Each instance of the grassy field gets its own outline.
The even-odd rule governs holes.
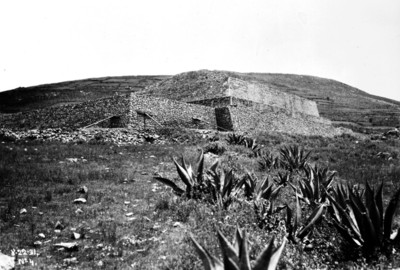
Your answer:
[[[337,171],[333,184],[348,183],[364,187],[365,181],[374,186],[384,182],[384,205],[388,204],[389,198],[400,186],[400,140],[373,141],[345,136],[333,138],[305,137],[266,133],[257,135],[256,141],[262,149],[262,155],[243,145],[228,144],[226,133],[213,140],[194,138],[186,144],[177,144],[128,146],[48,143],[24,142],[0,142],[0,251],[8,255],[23,249],[35,252],[27,263],[17,265],[17,269],[129,269],[203,269],[202,263],[189,236],[190,234],[213,254],[220,255],[216,231],[220,231],[231,240],[237,227],[244,229],[248,234],[251,260],[255,259],[274,235],[276,244],[281,243],[287,234],[286,213],[282,211],[260,219],[252,201],[241,191],[223,207],[205,196],[200,199],[188,199],[184,196],[176,196],[171,188],[154,179],[157,175],[174,181],[183,187],[172,158],[184,156],[188,164],[195,164],[202,149],[205,153],[204,167],[208,168],[219,158],[219,170],[233,170],[235,179],[243,179],[249,173],[260,179],[268,178],[276,182],[289,170],[282,167],[261,168],[262,157],[268,153],[277,157],[284,146],[299,145],[306,152],[311,151],[306,163]],[[368,257],[349,245],[331,222],[327,210],[309,235],[297,243],[290,241],[285,246],[278,268],[285,269],[343,268],[348,269],[390,267],[400,267],[400,249],[395,246],[390,257],[377,252]],[[293,172],[288,184],[283,185],[281,190],[274,205],[295,205],[294,187],[300,178],[305,176],[300,172]],[[313,210],[311,206],[301,201],[303,220]],[[71,248],[56,247],[61,243],[77,243]],[[74,204],[76,198],[86,198],[86,203]],[[400,220],[397,214],[393,228],[400,227]],[[86,193],[77,192],[84,186],[88,188]]]

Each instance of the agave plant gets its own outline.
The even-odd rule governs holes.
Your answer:
[[[291,183],[292,179],[292,173],[289,171],[287,171],[284,173],[279,172],[277,176],[274,180],[275,182],[278,186],[282,186],[284,187]]]
[[[307,204],[312,206],[316,206],[326,201],[326,193],[330,191],[332,187],[333,180],[336,173],[335,171],[330,171],[326,168],[321,168],[317,166],[308,166],[305,171],[307,177],[299,180],[299,189],[300,193],[298,194],[299,198]],[[296,187],[291,186],[296,190]]]
[[[313,227],[322,217],[324,213],[327,208],[327,204],[323,203],[319,205],[312,212],[305,222],[302,223],[302,211],[297,193],[296,194],[296,204],[295,209],[293,215],[293,211],[287,204],[286,207],[287,212],[286,223],[286,227],[288,235],[288,239],[294,243],[298,243],[300,241],[305,237],[311,232]]]
[[[375,191],[367,182],[365,186],[365,192],[359,192],[351,187],[342,185],[332,192],[332,195],[328,194],[327,195],[331,204],[331,210],[334,222],[338,230],[349,243],[361,248],[365,256],[369,257],[374,255],[377,249],[388,254],[391,246],[400,244],[400,227],[391,237],[392,229],[392,224],[396,209],[398,207],[400,196],[400,189],[393,194],[385,211],[383,205],[383,182]]]
[[[203,195],[210,192],[210,186],[203,172],[204,166],[204,155],[202,150],[201,152],[196,165],[197,171],[195,173],[191,165],[187,165],[183,157],[181,159],[181,165],[173,157],[173,161],[176,167],[179,176],[182,181],[186,187],[184,190],[180,187],[173,181],[169,179],[160,177],[153,178],[164,184],[172,188],[175,193],[179,196],[185,195],[188,199],[195,198],[199,198]],[[211,166],[211,170],[216,170],[214,169],[218,166],[218,162]]]
[[[227,144],[238,145],[243,145],[245,141],[245,136],[236,134],[234,133],[230,133],[232,134],[228,134],[228,138],[225,140],[229,143]]]
[[[253,152],[254,153],[260,153],[261,155],[261,146],[256,143],[256,139],[251,138],[247,137],[244,137],[243,145],[248,148],[250,148]]]
[[[223,171],[217,171],[217,167],[212,167],[209,171],[208,175],[211,186],[210,188],[212,197],[214,203],[226,209],[229,207],[233,200],[240,191],[239,180],[232,170],[231,170],[226,173]]]
[[[263,199],[259,199],[259,200],[253,202],[254,211],[256,216],[257,224],[259,228],[264,229],[272,230],[276,228],[279,224],[280,217],[276,217],[275,213],[276,214],[286,208],[286,205],[275,207],[274,205],[274,201],[271,201]]]
[[[268,153],[261,156],[261,160],[258,162],[259,168],[262,171],[270,171],[271,169],[279,167],[279,159],[278,157],[274,157],[271,153]]]
[[[264,199],[267,200],[272,201],[276,199],[279,193],[282,186],[277,186],[271,181],[270,181],[268,177],[261,181],[257,179],[257,177],[249,172],[244,176],[239,184],[240,187],[244,186],[244,194],[246,198],[250,200],[253,199],[256,201],[260,199]]]
[[[247,236],[245,232],[238,229],[236,231],[236,243],[231,244],[223,234],[218,231],[218,237],[222,253],[222,261],[213,255],[204,247],[197,242],[192,235],[190,237],[203,263],[204,269],[209,270],[262,270],[266,269],[271,270],[276,269],[278,263],[287,240],[285,238],[280,246],[276,248],[274,246],[274,237],[270,242],[266,248],[261,253],[256,260],[253,267],[251,267],[249,255]]]
[[[284,146],[284,147],[280,149],[281,165],[284,168],[290,171],[300,170],[304,170],[307,167],[308,161],[309,156],[311,152],[307,152],[302,148],[301,148],[296,145],[292,145],[294,146]]]

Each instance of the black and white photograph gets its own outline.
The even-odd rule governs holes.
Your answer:
[[[312,269],[400,269],[400,0],[182,0],[118,1],[92,0],[16,0],[0,2],[0,270],[41,269],[112,269],[237,270]]]

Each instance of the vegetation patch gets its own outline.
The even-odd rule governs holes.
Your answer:
[[[185,133],[179,143],[168,141],[164,144],[151,144],[118,146],[107,142],[100,144],[25,141],[4,139],[0,144],[0,250],[4,254],[17,257],[17,267],[24,269],[201,269],[217,269],[223,265],[227,269],[250,269],[393,268],[400,267],[399,230],[400,226],[399,209],[399,140],[375,141],[348,136],[340,136],[333,138],[295,136],[275,133],[261,133],[252,138],[253,144],[229,144],[229,134],[222,133],[214,137],[200,136]],[[225,151],[212,152],[221,145]],[[176,132],[165,130],[172,136],[179,136]],[[256,141],[258,155],[252,151]],[[22,254],[22,250],[30,250],[30,255]],[[390,157],[378,153],[390,153]]]

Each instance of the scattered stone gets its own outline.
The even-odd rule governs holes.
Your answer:
[[[311,243],[304,246],[304,251],[309,251],[313,249],[314,247],[315,246]]]
[[[173,227],[179,227],[183,228],[184,227],[182,223],[180,222],[175,222],[173,225]]]
[[[57,221],[55,225],[55,229],[58,230],[62,230],[66,227],[59,221]]]
[[[15,262],[14,261],[14,257],[9,256],[4,254],[0,252],[0,269],[3,270],[9,270],[14,269]]]
[[[161,228],[161,225],[159,224],[155,224],[153,227],[154,230],[157,230]]]
[[[125,206],[126,205],[129,205],[130,203],[130,201],[124,201]]]
[[[58,248],[62,248],[69,251],[77,250],[78,248],[78,243],[76,242],[63,242],[59,243],[53,245]]]
[[[392,159],[391,153],[387,152],[380,152],[376,154],[376,156],[383,159],[390,160]]]
[[[26,214],[27,212],[28,211],[24,208],[23,207],[20,211],[21,216],[22,214]]]
[[[38,240],[39,241],[35,241],[34,244],[33,242],[34,246],[40,246],[44,244],[42,242]],[[1,269],[1,268],[0,267],[0,269]]]
[[[76,199],[73,201],[75,205],[76,204],[83,204],[87,202],[85,198],[80,198]]]
[[[88,188],[85,186],[83,186],[79,188],[78,192],[84,194],[86,194],[88,192]]]
[[[75,211],[76,214],[80,214],[83,213],[83,210],[79,208]]]
[[[81,238],[81,234],[79,233],[73,232],[72,237],[72,239],[77,240]]]
[[[104,246],[104,244],[100,243],[96,245],[97,250],[98,249],[102,249]]]
[[[103,261],[100,260],[97,264],[98,267],[103,267],[104,265]]]
[[[151,219],[145,216],[144,215],[143,219],[149,222],[151,221]]]
[[[36,140],[41,142],[46,141],[57,141],[65,143],[83,143],[98,142],[98,137],[103,142],[114,143],[118,145],[134,145],[143,144],[146,136],[150,136],[148,134],[129,129],[101,128],[97,128],[83,129],[71,131],[62,130],[61,128],[36,129],[24,131],[20,130],[20,131],[2,128],[0,130],[0,135],[11,138],[13,140],[25,140],[28,138],[31,140]],[[80,158],[70,158],[66,159],[66,162],[74,163],[79,162],[86,162],[87,160],[82,157]],[[150,135],[155,138],[152,143],[161,144],[165,144],[166,140],[161,139],[159,135]],[[60,161],[60,163],[64,163],[64,161]]]
[[[57,229],[53,231],[57,234],[60,234],[61,232],[62,231]]]
[[[73,258],[67,258],[62,261],[67,264],[78,263],[78,261],[76,257],[71,257]]]
[[[132,212],[127,213],[125,215],[126,217],[130,217],[134,215],[134,213]]]
[[[38,236],[43,239],[45,238],[45,235],[43,233],[39,233]]]

